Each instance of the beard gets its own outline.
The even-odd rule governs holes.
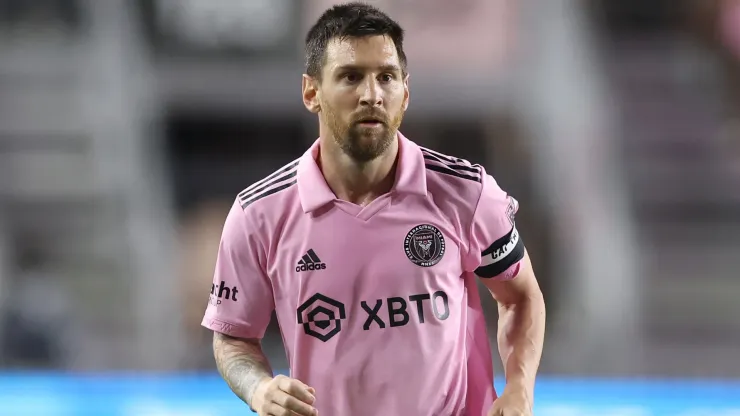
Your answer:
[[[335,142],[342,151],[356,162],[365,163],[372,161],[385,153],[395,139],[404,114],[402,109],[397,116],[390,121],[385,114],[378,111],[366,111],[352,117],[349,123],[343,123],[336,112],[330,106],[322,105],[322,109],[325,113],[326,122],[334,138]],[[373,127],[364,126],[358,121],[366,117],[371,117],[380,121],[380,125]]]

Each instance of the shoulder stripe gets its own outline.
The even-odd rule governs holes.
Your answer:
[[[255,195],[249,199],[245,199],[241,200],[241,206],[243,209],[255,202],[261,199],[281,191],[290,187],[296,184],[298,180],[294,179],[291,181],[274,188],[260,194]]]
[[[455,163],[470,164],[466,160],[459,158],[443,154],[433,150],[424,147],[420,147],[422,153],[432,155],[445,160],[451,163]]]
[[[295,178],[297,175],[297,169],[294,169],[277,178],[272,179],[258,188],[253,188],[250,192],[245,191],[240,194],[239,199],[243,202],[250,199],[263,193],[270,188],[282,182]]]
[[[439,163],[448,168],[464,174],[473,174],[469,176],[476,176],[480,178],[482,174],[482,167],[477,164],[472,164],[467,160],[446,155],[440,153],[426,148],[421,148],[421,150],[425,160]]]
[[[299,163],[300,159],[297,159],[284,166],[266,177],[254,183],[241,192],[239,195],[240,198],[245,195],[252,192],[257,188],[265,184],[280,175],[286,172],[296,169]]]
[[[478,183],[482,182],[480,176],[473,176],[469,174],[462,173],[444,166],[439,165],[425,164],[426,168],[433,171],[463,179],[470,180]]]
[[[454,164],[450,164],[450,162],[442,160],[442,159],[434,155],[430,154],[424,154],[424,159],[437,162],[442,164],[446,167],[456,170],[473,173],[479,175],[480,175],[480,170],[475,166],[462,165]]]

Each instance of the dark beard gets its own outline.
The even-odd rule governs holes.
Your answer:
[[[343,126],[332,110],[326,112],[328,124],[336,143],[344,153],[358,163],[367,163],[379,157],[384,154],[396,138],[398,128],[403,117],[403,111],[389,124],[385,122],[379,131],[365,129],[358,123],[354,123],[348,126]],[[372,134],[375,137],[367,137]]]
[[[370,132],[374,137],[369,140],[365,137],[369,133],[363,130],[360,125],[354,124],[346,132],[344,138],[337,136],[337,143],[344,152],[354,160],[361,163],[367,163],[379,157],[388,149],[395,137],[395,132],[392,132],[387,125],[383,125],[379,133]]]

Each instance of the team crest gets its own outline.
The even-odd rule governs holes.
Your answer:
[[[445,242],[444,237],[440,230],[433,225],[423,224],[412,228],[406,236],[404,242],[404,249],[407,256],[414,264],[423,267],[430,267],[436,265],[442,258],[445,252]]]

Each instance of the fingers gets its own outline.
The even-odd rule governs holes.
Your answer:
[[[278,385],[279,389],[291,396],[292,396],[301,401],[308,404],[312,404],[315,400],[314,394],[315,390],[298,380],[286,378],[280,380]]]
[[[276,391],[274,395],[271,399],[271,406],[275,408],[274,410],[280,409],[284,409],[286,415],[291,415],[296,414],[302,416],[313,416],[316,414],[316,410],[310,405],[282,391]],[[273,411],[272,407],[269,412]]]
[[[273,416],[315,416],[319,414],[315,409],[307,412],[296,411],[288,408],[284,407],[277,403],[271,403],[266,406],[266,415]],[[309,405],[303,404],[304,407]]]
[[[283,376],[278,376],[273,381],[272,385],[265,394],[266,399],[260,414],[275,416],[315,416],[319,413],[312,405],[315,401],[315,390],[300,381]]]

